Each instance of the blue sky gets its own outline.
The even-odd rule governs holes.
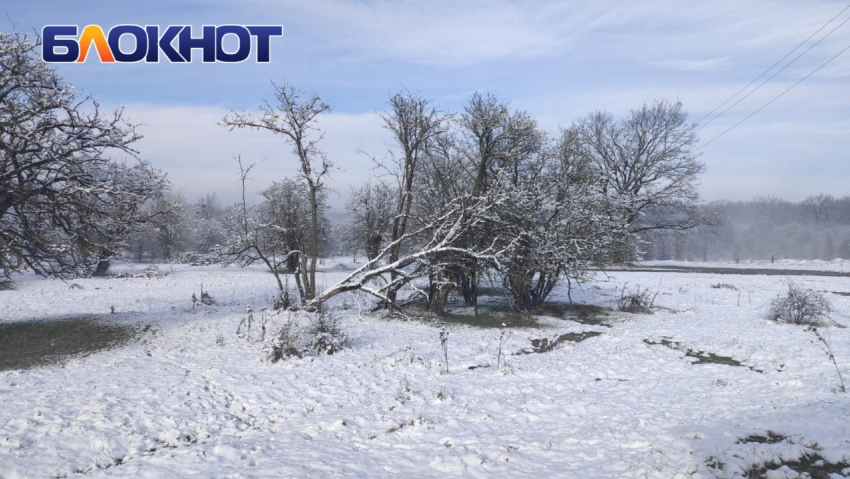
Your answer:
[[[144,2],[11,0],[1,7],[19,31],[40,30],[45,24],[99,25],[106,29],[117,24],[165,25],[282,24],[285,36],[272,40],[272,63],[206,64],[99,64],[94,58],[84,64],[56,66],[65,78],[109,107],[125,106],[126,115],[146,137],[137,144],[142,156],[168,172],[172,183],[191,197],[213,190],[228,201],[238,192],[233,157],[240,153],[247,161],[262,160],[250,188],[255,192],[282,176],[295,174],[297,164],[281,140],[263,132],[229,132],[215,123],[229,110],[252,110],[271,92],[271,80],[289,82],[328,99],[335,111],[322,120],[325,150],[338,166],[331,184],[343,198],[350,187],[376,173],[360,148],[380,157],[388,139],[375,112],[384,109],[388,95],[406,87],[434,99],[444,110],[458,110],[474,91],[490,92],[531,113],[551,133],[596,109],[607,109],[618,115],[653,99],[681,100],[697,121],[773,64],[847,6],[844,1],[779,0],[535,2],[502,1],[270,1],[152,1]],[[850,60],[848,51],[746,122],[700,150],[707,169],[700,186],[704,199],[746,199],[758,195],[774,195],[794,200],[823,191],[839,196],[850,194]],[[703,144],[736,123],[850,45],[850,21],[745,100],[699,132]],[[850,9],[790,57],[793,58],[850,16]]]

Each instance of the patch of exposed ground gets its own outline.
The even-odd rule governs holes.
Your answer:
[[[53,364],[61,363],[74,356],[85,355],[117,347],[128,342],[140,333],[138,326],[109,324],[91,316],[58,320],[0,323],[0,371],[31,368]]]
[[[850,462],[844,461],[833,463],[827,461],[819,454],[820,448],[817,443],[810,443],[803,446],[804,452],[798,457],[794,459],[779,459],[750,465],[743,473],[743,477],[747,479],[766,479],[772,477],[808,477],[814,479],[828,479],[832,477],[850,477]],[[765,434],[755,434],[739,439],[735,444],[771,446],[769,445],[787,442],[794,445],[793,440],[787,436],[767,430]],[[722,470],[727,465],[715,457],[709,457],[706,463],[710,468]],[[745,460],[750,457],[735,456]]]
[[[746,367],[757,372],[763,372],[751,366],[749,366],[733,358],[716,354],[709,352],[682,347],[681,342],[667,337],[662,337],[657,340],[647,339],[642,340],[647,344],[652,345],[662,345],[678,351],[684,352],[686,357],[694,358],[693,364],[719,364],[733,366]]]
[[[531,342],[531,348],[525,348],[518,353],[522,354],[542,353],[552,351],[556,346],[565,342],[572,342],[577,343],[593,337],[599,336],[603,332],[593,331],[588,331],[584,332],[560,334],[557,338],[552,339],[548,338],[532,339]]]

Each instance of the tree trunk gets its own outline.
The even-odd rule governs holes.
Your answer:
[[[451,291],[452,287],[450,284],[443,282],[435,281],[435,277],[433,274],[429,276],[429,283],[428,306],[431,312],[440,315],[444,313],[446,303],[447,303],[448,296]]]
[[[101,254],[100,258],[93,273],[93,276],[98,277],[106,277],[107,273],[110,266],[110,259],[111,255],[105,252]]]

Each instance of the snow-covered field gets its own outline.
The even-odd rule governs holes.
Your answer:
[[[49,367],[0,372],[0,477],[215,477],[499,477],[634,478],[741,477],[743,470],[765,462],[790,461],[815,453],[828,462],[850,461],[850,394],[839,393],[836,370],[805,328],[765,320],[767,304],[782,288],[783,277],[643,272],[602,273],[572,296],[577,301],[610,307],[624,288],[641,286],[658,292],[656,314],[640,315],[612,312],[603,318],[609,326],[584,324],[564,318],[542,317],[540,328],[512,329],[505,346],[506,365],[496,366],[500,330],[448,325],[449,374],[444,374],[439,325],[422,321],[391,320],[364,312],[371,303],[352,295],[335,300],[350,342],[342,353],[271,363],[262,342],[235,335],[248,303],[258,313],[276,291],[272,276],[260,269],[162,266],[167,276],[155,279],[84,279],[66,283],[23,276],[12,291],[0,291],[0,320],[15,321],[100,314],[108,321],[152,326],[135,343]],[[591,330],[603,333],[578,343],[566,342],[546,353],[520,354],[533,339]],[[850,328],[824,328],[846,380],[850,379]],[[800,284],[822,291],[850,292],[850,277],[795,277]],[[731,357],[744,365],[695,364],[687,349]],[[833,320],[850,325],[850,297],[827,293],[835,308]],[[190,298],[202,285],[218,302],[192,311]],[[769,432],[782,436],[762,443],[748,437]],[[330,270],[322,279],[327,287],[344,273]],[[768,473],[768,477],[801,477],[785,469]],[[716,283],[729,283],[738,289],[711,288]],[[653,343],[669,337],[673,348]]]

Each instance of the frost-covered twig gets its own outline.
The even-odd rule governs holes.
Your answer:
[[[832,351],[831,346],[827,339],[822,335],[820,333],[816,327],[812,326],[809,329],[821,343],[817,343],[828,356],[829,359],[835,367],[840,383],[839,391],[843,393],[846,391],[840,368],[837,364],[835,357]]]

